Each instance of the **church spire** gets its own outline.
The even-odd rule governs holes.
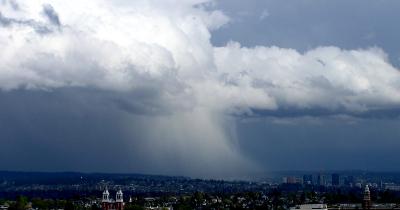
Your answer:
[[[370,191],[368,185],[366,185],[364,190],[364,194],[363,203],[362,205],[363,209],[370,209],[371,207],[371,202]]]
[[[105,203],[110,202],[109,196],[110,194],[108,191],[107,186],[103,192],[102,202]]]
[[[123,194],[121,189],[120,188],[116,194],[116,202],[122,203],[123,201]]]

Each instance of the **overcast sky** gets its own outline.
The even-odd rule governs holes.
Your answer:
[[[350,169],[399,171],[396,161],[400,156],[397,151],[400,146],[400,46],[397,41],[400,34],[396,21],[400,19],[398,1],[355,1],[301,0],[292,1],[230,0],[157,0],[117,1],[95,0],[80,1],[44,0],[31,1],[15,0],[0,0],[0,170],[113,172],[163,174],[202,177],[233,177],[273,170],[339,170]]]

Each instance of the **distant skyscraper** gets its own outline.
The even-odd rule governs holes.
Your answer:
[[[301,178],[298,178],[293,176],[289,176],[287,177],[283,177],[283,183],[288,184],[296,184],[301,183],[302,179],[301,181]]]
[[[347,186],[351,186],[351,188],[354,184],[354,177],[352,176],[347,176],[344,180],[344,184]]]
[[[287,178],[287,183],[292,184],[298,183],[297,182],[297,181],[296,177],[293,177],[291,176]]]
[[[325,175],[321,174],[318,174],[317,180],[317,184],[321,186],[325,186],[326,184]]]
[[[336,173],[332,174],[332,185],[335,186],[339,186],[340,184],[340,175]]]
[[[286,177],[282,177],[282,183],[286,183],[284,184],[288,183],[288,178]]]
[[[313,183],[313,179],[312,175],[303,175],[303,184],[305,184],[312,185]]]

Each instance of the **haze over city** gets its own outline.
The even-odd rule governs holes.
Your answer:
[[[400,1],[328,0],[273,1],[269,0],[84,0],[0,0],[0,171],[37,171],[58,172],[63,171],[173,175],[206,178],[233,178],[284,170],[320,171],[345,170],[384,171],[399,171],[400,125],[400,47],[398,40],[400,33],[398,26]]]

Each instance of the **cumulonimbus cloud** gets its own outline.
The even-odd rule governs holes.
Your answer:
[[[378,48],[345,50],[334,47],[321,47],[301,53],[293,49],[262,46],[247,48],[233,41],[222,47],[214,47],[210,40],[212,32],[230,21],[222,11],[214,10],[211,0],[139,0],[133,1],[79,0],[39,0],[35,1],[1,0],[0,5],[0,90],[7,91],[19,89],[54,90],[67,87],[96,89],[119,94],[123,100],[117,99],[120,106],[129,111],[140,107],[141,114],[173,113],[167,118],[156,116],[150,124],[155,124],[161,135],[149,131],[148,147],[158,154],[170,144],[181,145],[183,157],[194,156],[206,167],[214,164],[215,169],[222,165],[235,168],[236,163],[245,163],[226,132],[220,120],[226,114],[251,114],[255,110],[265,110],[272,112],[283,110],[323,110],[334,113],[338,110],[345,114],[356,114],[373,110],[389,109],[400,105],[400,73],[388,60],[385,52]],[[191,162],[183,161],[182,166],[190,168]],[[162,142],[163,137],[170,140]],[[215,165],[222,160],[223,164]]]
[[[206,5],[209,1],[185,1],[171,11],[175,1],[136,1],[132,3],[123,3],[104,1],[16,1],[6,0],[1,3],[0,58],[2,65],[0,72],[0,88],[7,90],[19,88],[38,89],[50,89],[68,86],[85,86],[118,91],[128,91],[150,86],[160,90],[160,96],[166,104],[171,104],[175,100],[193,100],[188,106],[203,106],[213,109],[235,111],[258,109],[300,108],[309,109],[315,108],[332,110],[339,109],[355,112],[394,106],[400,103],[399,87],[400,79],[399,71],[389,63],[384,52],[378,48],[351,50],[344,50],[334,47],[322,47],[310,50],[302,54],[292,49],[259,46],[252,48],[241,47],[239,43],[232,42],[223,47],[214,47],[210,42],[210,30],[214,30],[228,22],[229,18],[220,11],[210,10]],[[47,32],[42,34],[38,28]]]

